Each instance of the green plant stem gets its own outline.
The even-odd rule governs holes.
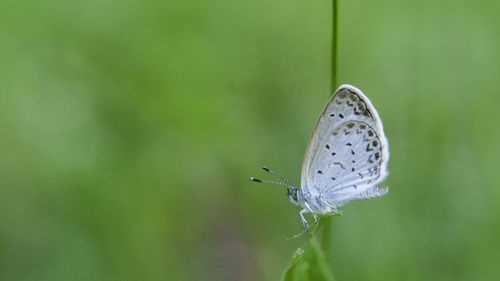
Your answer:
[[[331,55],[331,93],[333,94],[337,86],[337,49],[338,45],[337,41],[338,37],[338,1],[336,0],[332,0],[332,32]]]
[[[330,244],[331,224],[331,219],[329,219],[324,222],[323,229],[322,243],[321,244],[322,248],[325,258],[326,261],[329,261]]]
[[[337,46],[338,14],[338,5],[337,0],[332,0],[332,28],[331,59],[331,93],[333,94],[337,86]],[[331,227],[331,220],[325,220],[323,224],[323,233],[321,246],[324,254],[325,260],[329,262]]]

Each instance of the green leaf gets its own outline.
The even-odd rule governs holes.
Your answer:
[[[325,259],[324,255],[315,239],[311,238],[304,248],[298,248],[292,258],[290,266],[284,271],[282,279],[284,281],[307,281],[311,280],[318,281],[334,281],[333,275],[329,269]]]
[[[311,280],[316,281],[333,281],[335,280],[332,273],[329,268],[323,252],[317,241],[313,236],[317,231],[330,216],[323,216],[320,220],[309,232],[310,238],[303,247],[297,249],[292,257],[290,265],[284,272],[282,278],[283,281],[307,281]],[[342,214],[337,214],[334,216],[338,216]]]

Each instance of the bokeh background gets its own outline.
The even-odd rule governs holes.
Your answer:
[[[2,0],[0,4],[0,280],[278,280],[295,250],[305,239],[285,240],[303,229],[297,211],[279,187],[249,183],[249,176],[268,178],[259,167],[264,164],[299,183],[303,153],[314,124],[331,93],[330,80],[331,0],[183,1],[24,1]],[[371,98],[383,120],[391,151],[388,197],[345,205],[344,216],[333,219],[330,255],[330,266],[337,280],[500,280],[500,188],[499,183],[500,131],[498,127],[500,98],[500,1],[345,1],[339,3],[339,83],[350,83],[362,89]]]

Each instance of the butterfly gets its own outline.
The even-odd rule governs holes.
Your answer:
[[[387,166],[389,158],[389,151],[388,142],[383,130],[382,122],[377,111],[370,101],[362,91],[352,85],[344,84],[337,89],[321,114],[318,120],[308,144],[303,161],[300,188],[291,181],[266,167],[261,168],[279,178],[283,182],[277,182],[250,178],[251,181],[281,185],[287,188],[287,195],[292,203],[301,207],[300,216],[305,229],[310,229],[305,216],[309,212],[314,218],[314,224],[319,220],[317,214],[326,215],[341,213],[338,208],[352,201],[375,198],[385,195],[388,191],[388,187],[377,187],[388,175]]]

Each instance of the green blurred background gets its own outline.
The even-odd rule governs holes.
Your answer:
[[[259,168],[264,164],[299,183],[302,158],[309,137],[318,116],[330,95],[331,0],[183,1],[24,1],[2,0],[0,4],[0,280],[278,280],[295,250],[305,239],[285,240],[302,229],[297,207],[292,205],[281,188],[249,183],[248,176],[268,178]],[[383,119],[391,153],[388,197],[356,203],[344,207],[344,216],[333,218],[330,267],[338,280],[500,280],[500,198],[499,179],[500,135],[498,109],[500,102],[500,5],[498,1],[344,1],[339,3],[339,83],[350,83],[362,89],[371,99]]]

